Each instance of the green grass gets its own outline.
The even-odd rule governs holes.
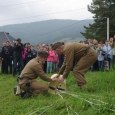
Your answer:
[[[72,74],[69,75],[67,81],[67,87],[68,91],[65,93],[59,95],[55,95],[49,94],[41,95],[27,99],[22,99],[19,97],[14,95],[13,92],[13,87],[15,86],[16,82],[16,78],[15,78],[10,75],[0,75],[0,115],[115,115],[115,74],[114,70],[109,72],[89,72],[86,74],[87,84],[87,88],[82,90],[81,90],[77,87],[73,77]]]

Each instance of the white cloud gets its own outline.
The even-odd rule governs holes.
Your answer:
[[[92,17],[92,15],[91,13],[87,11],[87,5],[90,4],[91,4],[92,0],[22,0],[18,1],[14,0],[0,0],[0,25],[4,25],[18,23],[24,23],[28,22],[44,20],[51,19],[69,19],[80,20],[90,18]]]

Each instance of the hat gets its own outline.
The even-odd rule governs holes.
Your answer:
[[[52,94],[56,94],[61,91],[65,91],[66,89],[66,80],[63,81],[65,82],[61,82],[53,81],[49,83],[49,88],[48,92]],[[52,78],[55,78],[58,74],[54,74],[50,77]],[[59,77],[63,77],[61,74]]]

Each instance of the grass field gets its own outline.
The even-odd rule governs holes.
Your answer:
[[[13,87],[15,86],[16,82],[16,78],[15,78],[10,75],[0,75],[0,115],[115,115],[115,74],[114,70],[109,72],[88,72],[86,76],[87,82],[87,87],[88,88],[81,90],[76,86],[74,79],[74,77],[70,74],[67,80],[67,89],[69,90],[58,95],[54,95],[50,94],[41,95],[27,99],[22,99],[18,97],[13,94]]]

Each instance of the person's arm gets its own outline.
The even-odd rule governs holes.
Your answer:
[[[73,48],[69,48],[69,47],[65,50],[64,54],[65,53],[64,63],[63,64],[59,72],[59,74],[64,74],[63,75],[63,77],[64,79],[68,77],[69,73],[71,70],[73,66],[74,56],[74,49]],[[62,73],[62,72],[63,72],[64,73]]]
[[[64,58],[64,61],[60,69],[59,70],[58,74],[60,75],[63,74],[64,71],[66,66],[66,61],[65,63],[66,60]]]
[[[74,56],[74,51],[70,49],[71,50],[67,50],[66,53],[65,58],[65,62],[66,64],[65,69],[63,73],[63,78],[67,78],[73,66]]]
[[[4,58],[4,47],[2,47],[1,54],[1,60],[5,59]]]
[[[37,65],[33,67],[33,71],[34,69],[35,73],[37,73],[37,74],[42,80],[50,82],[53,80],[51,78],[47,76],[43,70],[42,65],[41,67],[38,63]]]

